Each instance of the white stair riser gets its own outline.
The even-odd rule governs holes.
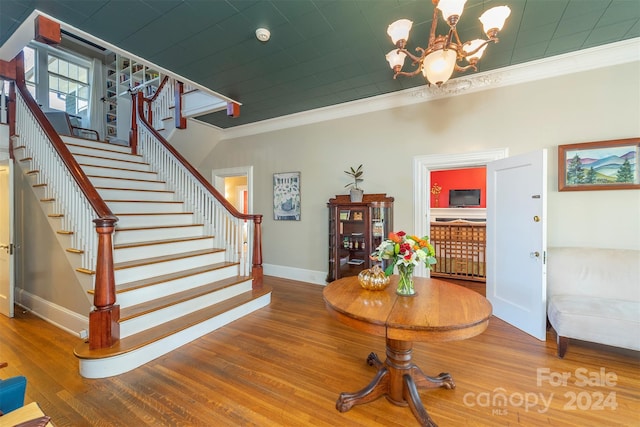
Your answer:
[[[118,223],[118,227],[124,228],[137,227],[145,227],[177,225],[188,225],[194,223],[194,215],[191,213],[173,213],[169,214],[163,214],[159,215],[145,214],[134,215],[122,214],[118,215],[119,220]]]
[[[160,181],[148,181],[102,177],[96,177],[90,176],[89,179],[95,187],[120,188],[125,189],[146,190],[159,191],[167,190],[165,183]]]
[[[158,310],[149,313],[126,321],[120,322],[120,337],[124,338],[148,329],[150,325],[158,325],[220,302],[251,290],[251,281],[247,281],[242,283],[221,289],[193,299]]]
[[[80,163],[84,173],[91,176],[114,177],[131,179],[154,180],[158,179],[157,173],[148,171],[136,171],[117,169],[106,167],[93,166]]]
[[[89,156],[81,155],[77,155],[73,157],[75,157],[78,163],[85,165],[102,166],[124,169],[128,170],[145,171],[149,171],[151,170],[149,165],[145,163],[128,162],[120,160],[113,160],[106,158],[98,158]]]
[[[95,359],[79,359],[80,369],[80,375],[85,378],[104,378],[121,374],[127,372],[170,352],[229,323],[268,305],[272,299],[270,293],[228,311],[220,315],[171,335],[134,351],[109,358]]]
[[[107,204],[114,214],[123,213],[154,213],[158,212],[169,213],[178,213],[184,211],[184,203],[144,202],[116,201],[107,201]]]
[[[202,273],[168,281],[151,286],[145,286],[140,288],[117,293],[117,301],[121,308],[125,308],[145,302],[152,299],[159,298],[182,291],[187,290],[220,280],[232,277],[238,275],[238,266],[235,264],[225,267],[207,271]]]
[[[97,188],[98,192],[104,200],[120,200],[163,201],[174,201],[175,193],[170,192],[145,191],[122,189],[111,189]]]
[[[114,160],[123,160],[133,162],[143,162],[142,156],[137,155],[133,155],[129,153],[123,153],[111,151],[105,151],[105,150],[88,147],[84,147],[75,145],[66,145],[74,156],[79,155],[84,155],[107,158]]]
[[[64,135],[60,135],[63,141],[66,143],[101,149],[124,153],[131,153],[130,147],[98,141],[88,140]]]
[[[215,253],[196,256],[163,262],[122,269],[118,269],[114,272],[116,284],[125,283],[152,278],[162,275],[204,266],[224,261],[224,252],[217,252]]]
[[[140,246],[125,248],[115,248],[114,253],[114,262],[117,263],[150,258],[207,249],[212,249],[214,239],[211,237],[209,238],[176,242]]]
[[[181,227],[165,228],[136,229],[126,230],[120,230],[117,223],[114,238],[114,244],[136,243],[178,238],[197,237],[202,236],[204,232],[204,227],[201,225],[185,226]]]

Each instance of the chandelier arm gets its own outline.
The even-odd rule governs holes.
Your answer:
[[[418,75],[420,72],[421,74],[421,68],[418,68],[418,69],[412,72],[408,72],[400,71],[395,73],[393,78],[396,79],[398,75],[406,76],[408,77],[412,77]]]
[[[456,63],[455,66],[455,71],[460,72],[462,72],[472,69],[477,72],[478,71],[475,63],[473,63],[467,66],[462,67],[460,66]]]
[[[427,50],[432,46],[435,41],[436,37],[437,23],[438,16],[437,18],[437,8],[438,0],[433,0],[434,7],[433,14],[432,23],[430,31],[429,39],[428,43]]]
[[[414,49],[418,52],[423,52],[418,56],[414,55],[410,52],[404,48],[399,48],[398,51],[403,53],[405,54],[411,59],[413,64],[415,64],[423,60],[425,51],[422,47],[417,47]]]
[[[462,58],[474,55],[476,53],[483,48],[483,47],[492,42],[496,43],[498,40],[497,38],[493,38],[485,41],[472,51],[468,52],[464,51],[464,49],[460,49],[459,53],[460,52],[462,52]],[[470,44],[470,42],[466,42],[465,44]]]
[[[455,26],[453,29],[452,27],[453,34],[455,38],[455,43],[459,46],[461,47],[463,44],[460,39],[458,34],[457,29]],[[448,41],[451,42],[451,40]]]

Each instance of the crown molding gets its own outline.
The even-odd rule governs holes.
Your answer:
[[[222,140],[254,135],[336,119],[431,101],[439,99],[546,79],[559,76],[640,61],[640,37],[577,51],[481,73],[474,74],[452,79],[441,87],[424,85],[392,93],[298,113],[222,130],[220,134]]]

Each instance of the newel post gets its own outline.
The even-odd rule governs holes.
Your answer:
[[[261,288],[263,283],[262,248],[261,231],[262,215],[258,215],[254,220],[254,239],[253,256],[252,275],[253,279],[252,286],[253,289],[257,289]]]
[[[138,136],[137,111],[137,102],[143,102],[142,100],[143,96],[142,92],[132,92],[131,95],[132,99],[131,104],[131,128],[129,138],[129,143],[133,155],[137,154]]]
[[[94,308],[89,317],[89,349],[109,348],[118,341],[120,333],[119,326],[120,307],[116,304],[115,281],[113,265],[112,235],[114,231],[116,218],[100,218],[94,220],[98,237],[98,245],[94,297]]]

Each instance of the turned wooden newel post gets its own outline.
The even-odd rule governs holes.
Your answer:
[[[89,349],[97,349],[110,347],[119,340],[119,323],[120,310],[118,305],[116,305],[115,282],[113,267],[112,237],[117,219],[113,218],[100,218],[94,220],[98,237],[98,247],[94,296],[94,308],[89,317]]]
[[[137,154],[138,136],[137,110],[137,102],[143,102],[143,96],[142,92],[133,93],[132,91],[131,95],[132,99],[131,115],[131,128],[129,136],[129,143],[133,155]]]
[[[257,215],[254,220],[254,239],[253,256],[252,275],[253,279],[252,286],[253,289],[258,289],[262,287],[263,281],[262,250],[261,229],[262,215]]]

